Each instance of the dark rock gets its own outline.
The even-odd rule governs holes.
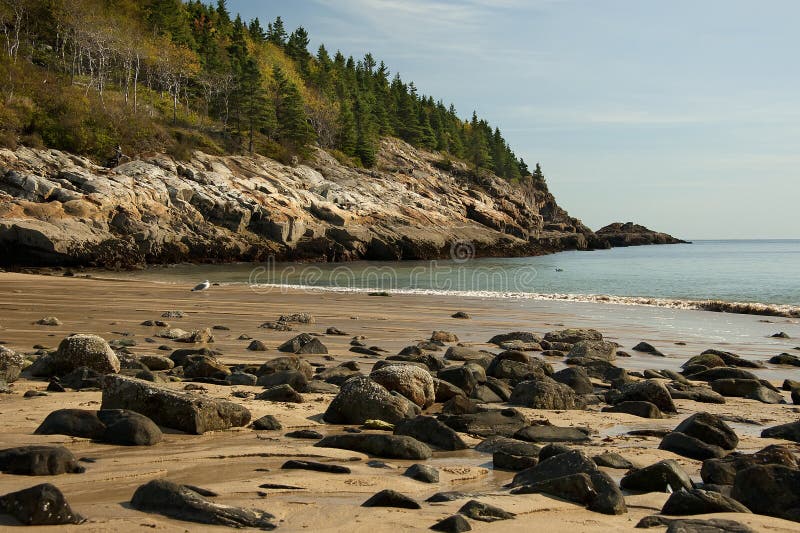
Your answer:
[[[71,452],[62,446],[49,446],[43,445],[39,446],[33,445],[0,450],[0,471],[13,475],[29,475],[33,476],[48,475],[58,475],[66,473],[83,473],[86,469],[79,465]]]
[[[643,418],[659,419],[663,418],[663,414],[657,406],[652,403],[645,401],[624,401],[615,405],[603,408],[602,412],[623,413],[629,414]]]
[[[642,341],[632,348],[632,350],[653,355],[660,356],[665,356],[664,354],[649,343]]]
[[[632,471],[622,478],[620,485],[623,489],[639,492],[667,492],[668,490],[677,491],[681,489],[690,490],[694,487],[688,475],[676,461],[670,459],[660,461],[650,466]]]
[[[479,411],[478,403],[473,400],[466,398],[466,396],[457,395],[446,401],[442,406],[441,413],[444,415],[452,415],[473,414]]]
[[[635,466],[629,461],[617,453],[611,452],[605,452],[591,458],[597,466],[615,469],[631,469]]]
[[[540,451],[540,461],[537,466],[520,472],[514,476],[512,483],[513,487],[532,484],[578,473],[584,473],[591,475],[598,471],[596,465],[584,453],[577,451],[571,451],[542,459],[542,454]]]
[[[444,357],[446,360],[461,361],[479,361],[488,358],[492,358],[493,354],[483,351],[481,351],[470,348],[458,346],[450,346],[445,353]]]
[[[447,533],[460,533],[473,530],[463,515],[456,514],[441,520],[429,528],[435,531],[439,531]]]
[[[698,439],[708,444],[714,445],[726,450],[732,450],[737,447],[739,440],[735,432],[718,416],[705,412],[700,412],[692,415],[679,424],[674,431],[682,433]]]
[[[583,409],[584,403],[571,388],[548,377],[535,380],[521,382],[515,387],[509,401],[513,403],[536,409],[558,410],[565,409]]]
[[[135,492],[131,500],[131,506],[139,511],[157,513],[174,519],[198,523],[217,525],[240,528],[244,527],[270,530],[276,528],[275,524],[270,521],[274,516],[263,511],[239,508],[213,503],[197,492],[184,485],[179,485],[163,479],[157,479],[139,487]]]
[[[340,390],[338,386],[334,384],[318,380],[311,380],[308,384],[303,392],[309,393],[322,394],[337,394]]]
[[[586,370],[582,367],[568,367],[553,374],[553,379],[570,387],[578,394],[590,394],[594,391],[594,387],[590,381],[590,377]]]
[[[156,387],[146,382],[119,376],[107,375],[103,381],[102,409],[126,409],[145,415],[158,425],[177,429],[188,433],[201,434],[207,431],[226,429],[231,427],[244,426],[250,422],[251,416],[249,410],[235,403],[207,398]]]
[[[297,469],[339,474],[350,474],[351,470],[350,468],[343,466],[310,461],[296,460],[289,460],[282,465],[280,469]]]
[[[774,364],[787,365],[796,366],[800,366],[800,357],[792,354],[786,353],[781,353],[781,354],[774,356],[770,358],[769,363]]]
[[[685,371],[686,377],[687,377],[694,381],[702,381],[711,382],[723,379],[733,379],[758,380],[757,376],[751,372],[743,369],[724,366],[725,367],[720,367],[710,368],[697,373],[692,374]]]
[[[597,340],[584,340],[574,344],[567,356],[569,358],[579,358],[598,359],[606,361],[613,361],[616,357],[616,344],[607,341]]]
[[[383,458],[410,459],[418,460],[430,458],[432,454],[430,448],[423,443],[411,437],[402,435],[368,434],[329,435],[314,445],[320,447],[335,448],[356,451]]]
[[[516,514],[505,511],[501,508],[474,500],[470,500],[460,508],[458,512],[472,519],[484,522],[492,522],[502,520],[513,519]]]
[[[550,479],[528,485],[524,485],[516,488],[511,491],[512,494],[521,494],[542,493],[546,494],[584,505],[588,504],[596,498],[597,494],[595,490],[590,477],[584,473],[578,473],[556,478]]]
[[[761,436],[763,438],[773,438],[789,440],[795,442],[800,442],[800,422],[793,422],[768,428],[762,431]]]
[[[234,372],[225,377],[225,380],[228,384],[236,386],[255,386],[259,378],[253,374],[242,372]]]
[[[673,400],[680,399],[686,399],[704,403],[725,404],[724,397],[709,387],[681,383],[674,381],[666,385]]]
[[[448,491],[444,492],[440,492],[436,493],[425,500],[426,502],[433,503],[440,503],[454,501],[471,497],[474,495],[472,494],[459,491]]]
[[[296,353],[300,354],[309,355],[321,355],[328,354],[328,349],[319,339],[315,337],[308,342],[304,343]]]
[[[512,332],[496,335],[487,341],[490,344],[500,345],[503,343],[511,341],[520,341],[526,343],[538,343],[542,340],[541,336],[531,332]]]
[[[153,446],[162,440],[163,435],[159,427],[149,418],[136,412],[117,409],[110,410],[99,410],[96,415],[106,428],[101,440],[105,443],[128,446]]]
[[[487,437],[498,435],[509,437],[528,424],[527,418],[515,409],[503,409],[501,410],[492,410],[456,415],[440,415],[438,419],[451,428],[458,432]]]
[[[650,515],[640,520],[635,527],[638,528],[650,528],[667,526],[667,533],[755,533],[755,530],[743,524],[731,520],[721,519],[710,519],[706,520],[694,519],[673,519],[662,516],[654,515]]]
[[[590,439],[590,432],[587,428],[573,427],[561,427],[549,425],[532,425],[523,428],[515,433],[514,438],[531,442],[555,442],[578,443],[588,442]]]
[[[761,401],[762,403],[773,404],[785,403],[783,396],[779,393],[768,388],[760,380],[744,379],[718,379],[710,383],[712,389],[723,396],[739,397]]]
[[[543,461],[561,454],[568,453],[573,451],[573,449],[566,445],[561,443],[551,443],[541,448],[539,455],[539,459]]]
[[[303,403],[303,398],[301,394],[296,391],[288,384],[283,384],[272,387],[255,396],[255,400],[262,400],[278,402],[295,403]]]
[[[260,367],[256,373],[260,377],[266,375],[284,372],[298,372],[304,375],[307,380],[310,380],[314,374],[313,368],[308,362],[296,356],[282,356],[270,360],[266,362]]]
[[[386,388],[367,377],[359,376],[350,379],[344,383],[324,414],[324,420],[329,423],[342,424],[362,424],[369,419],[381,420],[392,424],[396,424],[405,418],[415,417],[419,408],[400,394],[391,394]]]
[[[691,489],[687,490],[679,490],[672,493],[664,505],[662,509],[661,513],[665,515],[678,516],[731,512],[732,513],[749,513],[750,511],[740,503],[719,493],[711,492],[699,489]]]
[[[458,367],[446,368],[439,371],[437,377],[442,380],[452,384],[464,391],[467,395],[471,394],[478,384],[477,380],[472,372],[465,366]]]
[[[261,352],[269,350],[267,346],[263,341],[257,340],[252,340],[248,346],[247,345],[247,350],[252,351],[257,351]]]
[[[653,379],[624,385],[617,391],[611,391],[606,396],[608,403],[617,404],[627,401],[644,401],[649,402],[657,406],[662,412],[672,414],[678,412],[664,383],[654,380]]]
[[[363,503],[361,507],[392,507],[410,509],[421,509],[421,505],[416,500],[390,489],[385,489],[375,494]]]
[[[316,431],[308,429],[303,429],[290,432],[285,434],[285,436],[290,438],[305,439],[321,439],[325,436]]]
[[[349,334],[335,327],[329,327],[325,330],[327,335],[342,336],[346,336]]]
[[[104,437],[106,430],[106,426],[99,419],[96,411],[92,411],[79,409],[62,409],[51,412],[34,432],[34,434],[41,435],[48,435],[57,434],[96,440],[100,440]]]
[[[500,449],[493,452],[492,460],[494,468],[515,471],[519,471],[536,466],[538,463],[538,457],[535,455],[514,453],[513,449]]]
[[[296,353],[306,344],[310,342],[316,338],[307,333],[302,333],[298,335],[280,345],[277,349],[282,352],[289,353]]]
[[[437,378],[433,378],[435,394],[435,403],[444,403],[458,395],[466,398],[466,393],[458,387],[446,381]]]
[[[252,425],[253,429],[258,430],[278,430],[282,429],[282,426],[278,420],[272,415],[266,415],[254,421]]]
[[[659,446],[659,449],[670,451],[679,455],[699,460],[724,457],[726,455],[726,451],[718,446],[706,443],[697,438],[677,431],[673,431],[664,436]]]
[[[794,469],[780,465],[765,465],[749,467],[736,473],[732,493],[733,498],[744,505],[754,513],[777,517],[800,522],[800,470]]]
[[[46,483],[0,496],[0,512],[11,515],[18,521],[25,525],[31,526],[42,525],[63,525],[84,523],[85,519],[72,510],[60,490],[49,483]]]
[[[394,435],[405,435],[444,450],[457,450],[466,449],[467,446],[458,434],[452,429],[435,418],[428,416],[419,416],[399,421],[395,426]]]
[[[439,483],[439,471],[430,466],[421,464],[414,464],[405,471],[404,475],[425,483]]]
[[[789,339],[791,338],[787,333],[783,332],[779,332],[772,335],[770,336],[773,338],[778,338]]]
[[[553,343],[553,342],[573,344],[586,340],[599,341],[603,339],[602,335],[599,331],[592,329],[581,329],[570,328],[551,332],[549,332],[545,335],[544,340]]]
[[[565,360],[568,365],[581,367],[585,369],[588,375],[592,378],[598,379],[605,382],[622,381],[629,382],[629,378],[625,369],[617,367],[611,362],[599,359],[581,358],[577,357]]]
[[[205,355],[190,355],[185,361],[183,365],[183,374],[186,379],[205,378],[209,378],[224,379],[227,375],[231,373],[228,367],[213,356]]]

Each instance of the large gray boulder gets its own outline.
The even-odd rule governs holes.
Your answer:
[[[219,430],[248,425],[251,415],[249,410],[242,406],[228,401],[200,397],[155,386],[142,380],[113,375],[108,375],[103,380],[102,409],[127,409],[145,415],[159,425],[194,434],[202,434],[208,431]]]
[[[704,412],[700,412],[692,415],[679,424],[674,431],[683,433],[709,444],[717,446],[725,450],[733,450],[737,447],[739,440],[734,430],[729,426],[719,417],[710,413]]]
[[[584,401],[576,395],[573,389],[548,377],[543,377],[542,379],[520,382],[513,390],[509,402],[536,409],[558,410],[567,409],[584,409]]]
[[[609,391],[606,396],[606,400],[611,404],[616,404],[628,401],[644,401],[649,402],[657,406],[662,412],[674,414],[677,410],[667,387],[662,383],[656,380],[647,380],[623,385],[621,389]]]
[[[97,335],[75,334],[62,340],[56,352],[50,356],[51,368],[56,375],[64,375],[79,367],[87,367],[100,373],[105,374],[119,373],[120,367],[120,362],[116,355],[106,341]]]
[[[800,522],[800,470],[774,464],[772,465],[754,466],[740,471],[736,474],[732,491],[732,497],[744,505],[751,511],[755,513],[778,517]]]
[[[436,394],[433,379],[430,373],[416,366],[410,365],[389,365],[372,372],[369,377],[374,381],[384,386],[387,390],[397,392],[405,397],[423,409],[429,407],[434,403]]]
[[[595,340],[584,340],[574,344],[567,357],[570,358],[581,358],[596,359],[608,361],[612,361],[616,359],[616,344],[607,341]]]
[[[0,380],[10,384],[18,379],[25,364],[25,360],[23,356],[3,346],[0,346]]]
[[[418,414],[419,408],[412,402],[399,394],[393,394],[383,386],[366,376],[356,376],[343,383],[339,392],[328,407],[324,415],[324,420],[329,423],[340,424],[363,424],[366,420],[375,419],[395,424],[406,418],[411,418]]]
[[[600,341],[603,339],[602,335],[599,331],[592,329],[586,329],[568,328],[566,329],[549,332],[545,335],[544,340],[553,343],[555,342],[560,343],[574,344],[583,341]]]

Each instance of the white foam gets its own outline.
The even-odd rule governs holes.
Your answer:
[[[524,299],[550,301],[563,301],[612,304],[617,305],[632,305],[680,309],[712,311],[796,318],[800,318],[800,306],[746,302],[728,302],[716,300],[698,300],[621,296],[595,294],[551,293],[553,294],[539,293],[492,291],[468,291],[402,288],[386,290],[387,293],[394,294],[470,297],[479,298]],[[349,287],[332,287],[286,284],[255,284],[250,286],[254,290],[264,289],[295,290],[343,293],[362,293],[383,292],[385,289]]]

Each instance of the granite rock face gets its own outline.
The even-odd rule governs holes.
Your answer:
[[[215,156],[195,152],[188,162],[178,162],[164,154],[146,153],[113,169],[101,168],[87,159],[55,150],[20,148],[15,151],[0,149],[0,261],[5,266],[89,265],[110,267],[188,261],[215,262],[264,259],[269,256],[287,260],[422,259],[444,258],[462,252],[455,244],[468,243],[467,255],[534,255],[570,249],[608,247],[607,241],[561,209],[543,181],[515,185],[491,175],[475,178],[465,165],[457,162],[452,170],[442,171],[434,165],[441,156],[415,149],[398,139],[383,139],[375,169],[356,169],[343,166],[326,152],[316,149],[307,165],[287,166],[265,157]]]

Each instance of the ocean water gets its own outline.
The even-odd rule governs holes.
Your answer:
[[[546,256],[522,258],[470,258],[468,253],[460,253],[457,260],[437,261],[361,262],[330,264],[301,264],[279,263],[216,265],[175,265],[122,274],[119,276],[181,283],[189,283],[206,279],[220,283],[247,283],[256,285],[308,286],[341,290],[387,291],[594,301],[679,306],[681,302],[716,300],[728,302],[749,302],[795,307],[800,306],[800,240],[702,240],[689,244],[633,247],[585,252],[564,252]]]

